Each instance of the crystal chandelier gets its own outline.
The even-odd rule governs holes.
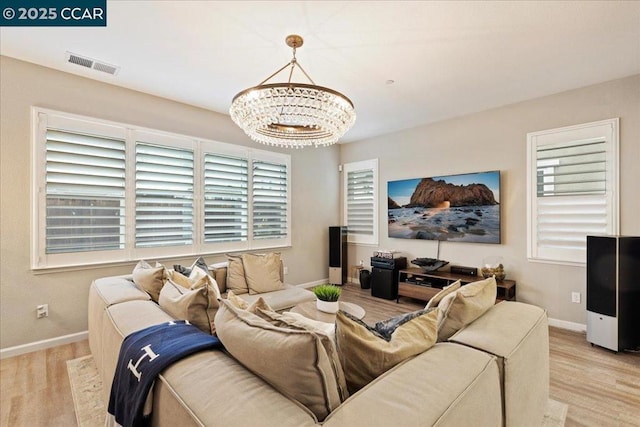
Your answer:
[[[354,124],[356,116],[352,102],[344,95],[334,90],[321,86],[317,86],[296,60],[296,49],[303,45],[303,38],[297,35],[291,35],[286,38],[286,44],[293,49],[293,59],[258,85],[242,91],[233,98],[230,110],[231,119],[253,140],[263,144],[300,149],[306,146],[328,146],[337,142],[349,129]],[[312,84],[293,83],[291,80],[295,67],[299,68]],[[266,83],[271,79],[290,66],[289,77],[286,83]]]

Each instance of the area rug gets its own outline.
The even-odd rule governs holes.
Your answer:
[[[100,427],[104,426],[105,416],[105,405],[102,399],[102,383],[92,356],[86,356],[84,357],[67,361],[67,366],[71,387],[77,421],[79,427]],[[564,425],[568,409],[568,405],[564,403],[549,399],[542,427],[563,427]]]
[[[67,366],[78,427],[101,427],[105,425],[105,411],[106,407],[102,397],[102,382],[99,376],[93,357],[91,355],[67,361]]]

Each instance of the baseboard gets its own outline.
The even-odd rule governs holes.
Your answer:
[[[310,288],[321,284],[325,284],[328,283],[329,278],[325,278],[325,279],[318,280],[310,282],[300,284],[296,285],[296,286],[304,288]]]
[[[547,323],[551,326],[569,330],[579,332],[586,332],[586,325],[557,319],[549,318]]]
[[[61,345],[80,341],[88,339],[88,331],[86,331],[77,333],[39,341],[22,345],[1,349],[0,350],[0,359],[3,359],[20,355]]]

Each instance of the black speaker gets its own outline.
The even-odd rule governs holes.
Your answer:
[[[371,285],[370,286],[371,278],[371,274],[369,270],[363,269],[361,271],[360,269],[359,281],[362,289],[369,289]]]
[[[347,282],[347,228],[343,226],[333,226],[329,228],[329,283],[334,284],[341,285]]]
[[[587,341],[615,351],[640,348],[640,282],[640,237],[622,236],[587,236],[587,302]]]

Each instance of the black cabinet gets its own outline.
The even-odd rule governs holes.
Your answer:
[[[640,237],[616,236],[587,236],[587,340],[592,343],[615,351],[639,348],[640,342]]]

